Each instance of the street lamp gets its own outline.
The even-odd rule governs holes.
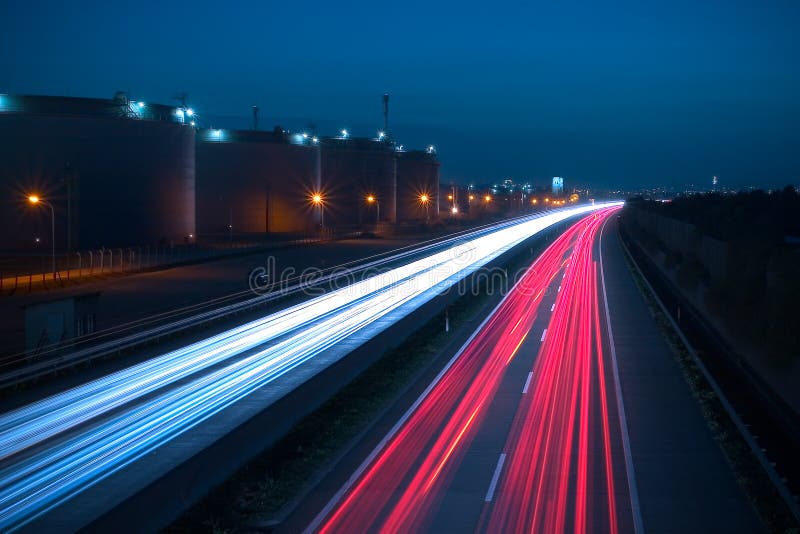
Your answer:
[[[491,201],[491,197],[490,195],[486,195],[484,198],[484,200],[487,204],[488,203]]]
[[[54,281],[56,277],[55,248],[55,225],[54,210],[53,205],[35,194],[30,194],[27,198],[30,204],[34,205],[41,204],[49,207],[51,214],[51,249],[52,271]]]
[[[426,221],[429,220],[429,205],[430,199],[428,195],[426,194],[421,194],[419,198],[420,202],[425,206],[426,216]]]
[[[323,229],[324,227],[324,199],[320,193],[314,193],[311,198],[312,203],[318,206],[320,210],[320,224]]]
[[[369,195],[366,199],[369,204],[375,203],[376,205],[377,210],[376,215],[376,224],[379,223],[380,217],[380,202],[373,195]]]

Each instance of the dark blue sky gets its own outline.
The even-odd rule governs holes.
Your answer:
[[[565,175],[568,182],[615,186],[706,183],[717,173],[723,185],[771,187],[800,182],[800,1],[694,1],[542,2],[273,2],[267,1],[213,2],[4,2],[0,6],[0,92],[111,97],[116,90],[127,90],[134,98],[168,103],[175,92],[186,91],[207,122],[219,127],[246,126],[251,104],[261,106],[263,127],[277,122],[295,129],[313,120],[325,134],[342,125],[358,135],[372,135],[382,124],[380,94],[391,92],[391,129],[405,146],[437,145],[442,162],[442,180],[493,181],[508,177],[542,182],[551,175]]]

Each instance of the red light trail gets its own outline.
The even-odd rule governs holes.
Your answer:
[[[503,451],[505,464],[499,462],[489,495],[496,494],[496,502],[485,502],[478,529],[492,531],[589,531],[601,515],[605,524],[602,530],[618,531],[613,455],[620,448],[613,440],[604,376],[606,372],[599,318],[597,270],[592,256],[596,235],[613,208],[587,217],[571,227],[544,251],[417,404],[406,420],[365,465],[339,500],[332,502],[309,528],[325,532],[387,531],[400,532],[424,530],[429,523],[483,421],[510,363],[519,352],[532,327],[547,289],[561,284],[543,342],[523,394]],[[588,496],[607,493],[607,501],[601,505]],[[563,281],[555,279],[563,271]]]
[[[548,328],[548,333],[534,366],[529,392],[521,401],[505,449],[509,460],[499,488],[497,502],[484,513],[489,516],[485,529],[491,532],[553,532],[599,530],[615,533],[618,529],[613,452],[620,447],[612,442],[605,376],[606,370],[600,325],[597,264],[593,259],[593,244],[608,214],[600,214],[583,223],[583,230],[576,240]],[[606,502],[588,502],[588,495],[605,495]],[[599,459],[599,465],[590,465]]]

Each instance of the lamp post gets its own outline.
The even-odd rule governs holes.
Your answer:
[[[314,193],[311,198],[312,202],[319,207],[320,211],[320,225],[324,230],[324,199],[320,193]]]
[[[55,226],[54,209],[51,203],[41,198],[38,195],[32,194],[27,197],[28,202],[34,205],[41,204],[49,207],[51,214],[51,250],[52,272],[53,279],[55,280],[56,276],[55,247]]]
[[[380,204],[379,200],[377,200],[375,196],[371,195],[369,195],[366,199],[369,204],[375,203],[376,205],[376,224],[378,224],[380,219]]]
[[[419,198],[421,203],[425,206],[426,216],[426,221],[430,220],[429,219],[429,205],[430,199],[428,195],[426,194],[421,194]]]

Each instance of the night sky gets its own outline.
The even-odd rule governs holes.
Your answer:
[[[774,187],[800,182],[800,1],[689,1],[547,2],[287,2],[46,2],[5,0],[0,7],[0,92],[107,97],[122,89],[136,99],[168,103],[176,92],[185,91],[208,127],[247,127],[252,104],[262,108],[262,127],[281,124],[296,130],[313,121],[324,135],[346,126],[356,135],[374,135],[382,124],[381,94],[391,92],[390,126],[399,142],[415,148],[435,144],[442,160],[442,181],[485,183],[506,179],[544,183],[551,175],[565,175],[567,182],[614,187],[697,184],[710,185],[712,175],[720,175],[720,185]]]

